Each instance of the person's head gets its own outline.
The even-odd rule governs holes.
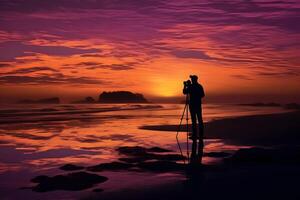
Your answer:
[[[198,83],[198,77],[195,75],[190,75],[190,78],[192,82],[192,84]]]

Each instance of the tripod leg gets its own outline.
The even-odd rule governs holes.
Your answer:
[[[185,113],[185,112],[187,108],[187,103],[185,106],[181,117],[179,126],[177,132],[177,134],[180,130],[182,123]]]
[[[187,108],[187,104],[186,103],[181,117],[180,124],[179,124],[176,136],[177,144],[180,151],[181,155],[183,157],[184,165],[185,163],[185,159],[183,155],[182,151],[178,138],[179,133],[182,123],[182,121],[184,117],[185,112]]]

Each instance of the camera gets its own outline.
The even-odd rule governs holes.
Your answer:
[[[191,81],[189,80],[183,82],[184,86],[187,86],[191,85]]]

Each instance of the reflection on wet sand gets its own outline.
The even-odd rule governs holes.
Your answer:
[[[99,190],[110,191],[136,184],[136,177],[145,181],[151,178],[148,183],[155,184],[166,181],[185,177],[175,172],[181,167],[181,157],[176,154],[177,146],[174,133],[170,131],[165,132],[139,129],[140,126],[163,124],[172,125],[178,123],[183,105],[168,105],[97,105],[90,106],[84,105],[61,105],[49,107],[35,105],[29,109],[21,107],[3,110],[0,116],[0,133],[1,137],[0,146],[0,177],[2,188],[0,192],[5,197],[17,198],[21,196],[31,199],[44,199],[76,197],[83,195],[91,190],[84,190],[80,193],[66,193],[62,191],[41,196],[29,190],[19,190],[20,187],[33,187],[28,180],[39,175],[46,175],[52,178],[62,173],[59,168],[67,164],[83,167],[89,171],[108,178],[107,182],[101,183]],[[204,105],[205,121],[231,116],[284,112],[284,110],[277,108],[258,109],[249,107],[234,106]],[[207,139],[205,143],[205,156],[203,160],[205,164],[215,163],[224,157],[241,147],[239,144],[228,144],[221,139]],[[137,146],[141,147],[143,153],[139,156],[129,155],[124,147],[132,148]],[[157,173],[157,179],[152,175],[144,175],[150,172],[163,172],[168,173],[163,176]],[[173,152],[153,152],[153,146],[158,151],[158,146]],[[118,184],[124,176],[129,177],[126,183]],[[185,134],[180,134],[180,141],[185,142]],[[120,169],[124,168],[131,169],[120,172],[111,169]],[[18,182],[9,181],[18,175]],[[97,189],[97,184],[92,184],[91,189]],[[169,174],[170,168],[173,172]]]

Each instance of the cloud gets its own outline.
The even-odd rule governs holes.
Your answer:
[[[50,136],[37,135],[26,133],[13,132],[9,132],[3,131],[4,132],[0,132],[0,135],[4,136],[7,135],[20,138],[24,139],[39,140],[49,140],[56,136],[57,136],[57,134],[49,135]]]
[[[257,72],[256,74],[261,76],[272,77],[287,77],[296,76],[300,76],[300,70],[296,71],[297,70],[285,70],[285,71],[269,72],[263,71],[265,72]]]
[[[51,75],[31,76],[22,76],[10,75],[0,76],[0,83],[3,84],[28,84],[32,85],[47,84],[62,84],[81,85],[102,84],[107,84],[108,82],[109,81],[104,81],[94,78],[90,77],[86,77],[80,76],[82,77],[77,77],[67,76],[60,73],[58,73]]]
[[[12,65],[10,64],[4,63],[0,63],[0,68],[8,67],[12,67]]]
[[[85,69],[93,70],[94,69],[108,69],[117,71],[130,70],[134,69],[134,65],[137,63],[131,62],[132,63],[118,64],[105,64],[98,62],[81,62],[74,65],[80,67],[85,67]],[[70,64],[66,65],[69,66],[73,66]]]
[[[79,56],[83,57],[102,57],[102,55],[98,54],[83,54]]]
[[[231,77],[232,77],[244,80],[254,80],[248,76],[244,75],[240,75],[236,74],[237,75],[231,75]]]
[[[1,75],[19,74],[24,74],[36,72],[45,71],[58,72],[58,70],[48,67],[32,67],[28,68],[23,68],[14,70],[9,72],[1,73],[0,74]]]
[[[42,59],[22,64],[22,68],[26,64],[44,66],[52,65],[53,61],[59,63],[55,68],[65,70],[77,75],[81,74],[92,75],[92,70],[101,69],[108,69],[113,71],[106,73],[118,77],[124,70],[135,70],[140,64],[147,69],[147,73],[156,73],[156,63],[161,60],[178,58],[191,64],[204,60],[209,66],[224,67],[233,67],[243,69],[248,68],[248,74],[256,73],[265,77],[277,76],[282,73],[286,76],[294,76],[298,74],[300,61],[299,54],[300,23],[295,23],[299,21],[300,2],[296,0],[281,1],[261,0],[242,1],[238,0],[227,1],[161,0],[138,1],[130,0],[54,0],[50,2],[34,0],[1,0],[0,5],[1,28],[0,35],[1,40],[0,47],[0,61],[16,61],[19,65],[21,60],[32,55]],[[65,83],[75,82],[68,76],[60,77],[52,75],[48,77],[28,75],[24,77],[23,83]],[[22,71],[16,72],[17,74],[7,74],[1,83],[22,80],[21,75]],[[236,70],[231,77],[243,80],[249,80],[244,74],[235,75]],[[97,82],[99,80],[92,77],[84,77],[83,82],[93,81]],[[106,61],[98,62],[83,61],[96,59],[96,56]],[[64,56],[63,60],[58,60],[55,56]],[[253,70],[255,66],[260,66],[260,69]],[[288,69],[291,71],[285,72],[281,69]],[[24,70],[24,74],[32,72]],[[104,78],[109,75],[101,74]],[[166,67],[160,71],[167,71]],[[125,79],[123,84],[127,84]],[[47,72],[56,72],[43,70]]]
[[[84,49],[71,47],[59,46],[39,46],[27,44],[17,41],[10,41],[6,42],[0,43],[0,52],[6,52],[0,54],[0,61],[13,61],[18,57],[22,57],[31,55],[35,55],[37,53],[56,56],[69,56],[77,54],[90,53],[94,53],[99,52],[99,49],[93,49],[95,48],[88,49]]]
[[[246,24],[244,23],[253,24],[257,24],[271,26],[275,26],[285,30],[298,32],[300,29],[300,25],[294,22],[300,20],[299,12],[300,12],[299,2],[295,1],[243,1],[244,2],[236,1],[224,1],[222,2],[212,2],[208,4],[213,8],[219,9],[225,12],[226,16],[232,16],[223,22],[227,22],[231,21],[236,24]],[[235,16],[235,19],[231,18]]]
[[[194,50],[175,50],[170,53],[179,58],[187,58],[196,59],[207,60],[212,58],[209,56],[204,52],[197,50],[198,51]]]
[[[30,13],[39,11],[43,11],[64,10],[64,8],[75,9],[85,9],[89,10],[98,9],[121,9],[119,10],[128,9],[145,8],[149,7],[150,8],[156,5],[162,5],[164,1],[158,0],[137,1],[129,0],[84,0],[86,1],[78,0],[53,0],[50,2],[46,1],[32,0],[25,0],[27,1],[19,0],[2,0],[0,3],[0,7],[2,11],[16,11],[26,13]]]
[[[85,68],[87,69],[91,69],[104,68],[117,71],[130,70],[135,68],[131,66],[126,64],[111,64],[107,65],[105,64],[101,64],[99,65],[92,66]]]

